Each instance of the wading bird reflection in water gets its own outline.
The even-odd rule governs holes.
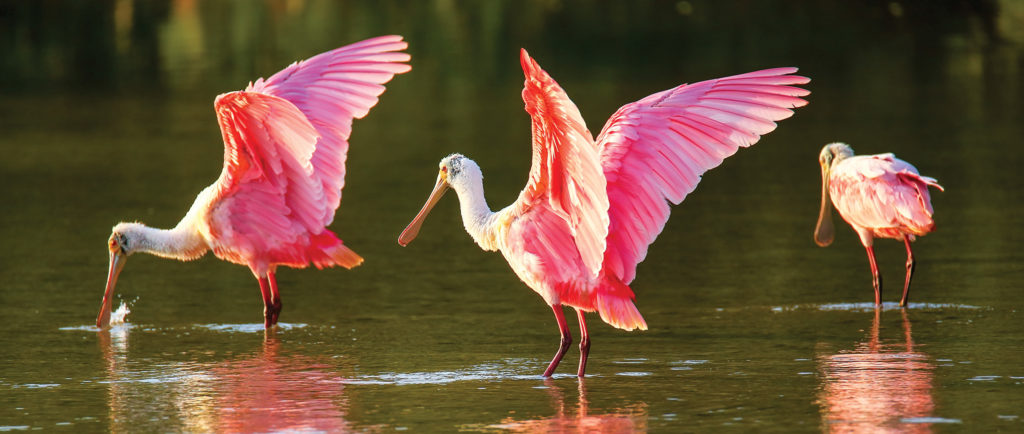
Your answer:
[[[905,310],[901,311],[903,332],[902,341],[898,343],[888,343],[879,339],[880,317],[881,309],[876,309],[868,340],[858,344],[855,349],[818,357],[824,381],[819,400],[825,425],[830,432],[932,432],[928,423],[907,423],[906,420],[925,420],[933,416],[935,406],[933,398],[933,366],[926,354],[915,351],[910,322]]]
[[[106,288],[96,327],[107,328],[117,278],[128,256],[138,251],[181,260],[195,260],[210,250],[220,259],[248,266],[258,280],[264,303],[264,326],[276,325],[282,305],[275,276],[277,266],[304,268],[311,263],[319,268],[337,266],[352,268],[364,260],[347,247],[329,228],[341,199],[352,120],[366,115],[393,76],[410,70],[409,55],[401,51],[407,47],[401,36],[382,36],[342,47],[293,64],[266,80],[260,79],[243,90],[219,95],[214,104],[225,147],[224,167],[217,182],[200,192],[191,208],[175,228],[168,230],[154,229],[139,223],[121,223],[114,226],[109,240],[110,262]]]
[[[552,417],[528,420],[519,420],[509,417],[496,424],[486,427],[516,433],[565,433],[569,432],[588,433],[623,433],[644,432],[648,431],[648,411],[646,403],[640,402],[605,412],[595,412],[591,411],[584,379],[580,379],[577,388],[579,399],[576,409],[567,408],[563,391],[554,384],[553,380],[546,379],[545,384],[555,412]]]
[[[831,143],[823,148],[819,157],[822,175],[822,202],[814,237],[817,244],[823,247],[832,243],[834,235],[830,203],[834,205],[844,220],[848,222],[858,234],[866,250],[872,274],[876,305],[881,306],[882,279],[877,266],[873,248],[873,237],[901,239],[905,244],[907,255],[905,284],[900,306],[906,306],[915,263],[910,244],[918,236],[924,235],[934,230],[933,213],[928,187],[942,188],[935,179],[920,175],[915,167],[890,153],[874,155],[854,156],[852,148],[845,143]]]
[[[256,353],[213,362],[185,361],[157,361],[142,356],[130,364],[127,343],[128,326],[117,326],[100,332],[100,344],[107,363],[111,431],[262,432],[349,432],[354,429],[347,419],[349,399],[345,392],[345,379],[339,376],[325,360],[299,355],[282,354],[281,344],[273,328],[268,330],[261,347]]]
[[[808,83],[809,79],[793,75],[795,68],[771,69],[675,87],[623,106],[609,119],[595,142],[576,107],[555,81],[523,49],[520,59],[526,79],[522,96],[533,123],[533,156],[528,185],[512,205],[493,213],[485,202],[480,167],[473,161],[456,153],[441,160],[435,188],[420,212],[399,237],[399,244],[406,245],[416,237],[426,216],[449,187],[457,192],[465,229],[483,250],[500,250],[516,274],[551,306],[561,333],[561,345],[543,375],[550,377],[572,342],[561,305],[575,308],[581,331],[579,376],[583,377],[590,344],[583,313],[597,311],[605,322],[623,330],[644,329],[648,326],[633,303],[634,295],[628,284],[634,279],[636,267],[670,216],[669,202],[679,204],[696,186],[703,173],[776,128],[775,122],[793,115],[790,108],[806,105],[807,90],[792,86]]]

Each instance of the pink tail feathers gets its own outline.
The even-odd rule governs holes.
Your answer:
[[[597,289],[595,308],[599,313],[603,321],[617,328],[629,331],[636,329],[647,330],[647,324],[633,302],[634,294],[630,288],[615,277],[606,275],[604,285]]]
[[[339,265],[348,269],[358,266],[363,262],[363,258],[343,244],[341,240],[329,230],[326,230],[320,234],[314,236],[310,248],[310,258],[314,265],[319,269]]]
[[[936,188],[940,191],[944,192],[944,188],[938,184],[938,181],[934,178],[918,175],[918,178],[928,186]]]
[[[904,232],[909,231],[912,241],[914,235],[924,235],[934,230],[935,225],[932,217],[934,213],[930,200],[929,187],[933,187],[944,192],[943,187],[933,178],[922,176],[916,173],[901,172],[898,176],[903,184],[912,187],[916,193],[916,197],[904,199],[904,206],[897,206],[902,218],[901,222],[904,227]],[[902,233],[896,233],[893,238],[902,238]]]

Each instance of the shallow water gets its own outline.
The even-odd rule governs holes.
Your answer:
[[[865,6],[700,2],[587,3],[567,2],[267,3],[117,2],[17,2],[0,7],[0,204],[0,280],[0,344],[0,430],[215,431],[752,431],[1021,431],[1024,390],[1024,256],[1021,252],[1022,203],[1024,43],[1018,2],[958,2],[923,12],[916,3],[880,2]],[[518,195],[529,169],[529,121],[522,108],[517,48],[524,47],[563,85],[595,132],[616,107],[673,85],[773,66],[795,65],[812,78],[810,104],[757,144],[715,168],[675,212],[631,284],[651,330],[627,334],[589,317],[593,345],[585,381],[574,376],[578,355],[572,348],[552,380],[539,377],[559,342],[551,311],[508,270],[500,255],[481,252],[461,229],[454,197],[443,200],[412,245],[401,249],[394,239],[427,197],[440,157],[459,151],[481,164],[491,207],[504,206]],[[106,273],[105,243],[112,225],[126,219],[169,228],[182,216],[198,191],[218,176],[223,150],[211,105],[213,97],[317,52],[384,32],[406,35],[414,71],[396,78],[368,117],[354,124],[344,199],[332,229],[368,261],[356,270],[280,270],[284,309],[278,329],[263,332],[258,286],[247,269],[207,257],[187,264],[136,254],[122,272],[116,303],[125,302],[125,321],[102,333],[93,327]],[[933,194],[938,230],[914,243],[918,264],[908,310],[896,307],[905,259],[902,244],[882,239],[875,245],[886,284],[883,309],[873,308],[868,265],[855,234],[838,220],[836,243],[822,250],[811,239],[821,186],[815,157],[823,144],[845,140],[861,153],[895,152],[947,187]]]

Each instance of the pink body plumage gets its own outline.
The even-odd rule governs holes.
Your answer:
[[[933,212],[928,187],[942,188],[935,179],[921,176],[912,165],[889,154],[854,156],[833,167],[829,186],[831,199],[840,215],[857,231],[865,245],[870,245],[872,241],[864,239],[867,234],[877,237],[900,239],[905,235],[914,236],[923,236],[934,229]]]

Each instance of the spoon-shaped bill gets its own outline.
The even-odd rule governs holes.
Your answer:
[[[829,245],[833,242],[834,236],[834,226],[832,220],[832,212],[831,201],[829,195],[829,178],[830,168],[826,165],[822,163],[822,195],[820,212],[814,234],[814,238],[817,245],[824,247]]]
[[[119,251],[115,252],[113,250],[110,254],[109,270],[106,287],[99,314],[97,318],[96,326],[101,329],[109,328],[109,324],[112,307],[112,300],[116,284],[118,277],[126,262],[127,256]]]
[[[403,231],[398,238],[398,243],[403,246],[408,245],[412,240],[416,238],[424,220],[428,214],[450,187],[443,175],[439,174],[437,181],[431,193],[426,202],[420,211]]]

